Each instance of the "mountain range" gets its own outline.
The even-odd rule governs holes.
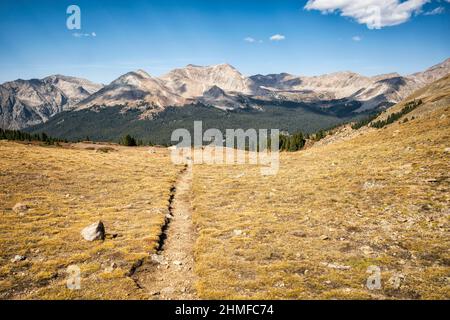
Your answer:
[[[188,65],[183,68],[175,69],[160,77],[153,77],[143,70],[138,70],[126,73],[107,85],[97,84],[85,79],[58,75],[50,76],[42,79],[20,80],[3,83],[0,87],[0,127],[10,129],[22,129],[45,123],[60,113],[74,113],[88,110],[97,112],[109,107],[119,108],[121,113],[132,110],[140,120],[156,118],[168,108],[200,105],[226,111],[247,110],[265,112],[267,105],[309,105],[322,112],[338,112],[339,116],[349,116],[386,108],[400,101],[416,90],[450,73],[450,58],[424,71],[405,76],[394,73],[368,77],[349,71],[309,77],[292,75],[287,73],[263,75],[244,76],[235,68],[228,64],[209,66]]]

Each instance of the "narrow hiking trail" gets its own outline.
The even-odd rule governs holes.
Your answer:
[[[169,202],[169,213],[166,219],[166,224],[162,230],[163,232],[157,253],[151,255],[149,259],[137,270],[133,277],[137,285],[147,293],[150,299],[174,300],[177,299],[196,299],[196,295],[194,285],[195,280],[194,269],[193,249],[195,241],[195,230],[192,221],[191,194],[192,178],[192,164],[188,164],[180,174],[176,183],[171,191],[172,193]]]

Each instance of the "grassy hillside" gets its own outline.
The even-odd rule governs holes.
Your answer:
[[[86,136],[97,141],[118,141],[124,134],[129,134],[146,142],[150,141],[157,144],[170,144],[171,133],[178,128],[185,128],[193,132],[193,121],[203,121],[205,130],[209,128],[217,128],[223,131],[228,128],[257,128],[276,128],[290,132],[301,131],[308,133],[333,126],[353,119],[357,115],[336,116],[333,111],[326,112],[315,107],[300,103],[286,102],[281,102],[277,105],[269,104],[261,106],[265,112],[250,109],[233,111],[224,111],[211,107],[200,105],[168,108],[152,120],[139,120],[140,111],[130,110],[124,113],[121,112],[122,107],[110,107],[101,109],[97,111],[85,110],[74,112],[65,112],[57,115],[48,122],[28,129],[29,132],[36,133],[45,132],[50,135],[65,138],[71,140],[85,139]]]
[[[171,164],[167,151],[155,149],[155,153],[149,154],[146,149],[90,145],[78,145],[74,148],[48,147],[0,141],[0,186],[0,291],[0,299],[11,298],[53,298],[62,299],[73,298],[106,299],[113,298],[120,299],[144,297],[131,278],[126,276],[134,264],[154,251],[165,219],[170,191],[179,169]],[[102,220],[106,229],[106,240],[90,242],[84,240],[80,234],[81,229],[98,220]],[[80,266],[82,279],[81,290],[70,290],[65,287],[69,276],[66,269],[70,265]],[[11,209],[18,203],[28,206],[27,210],[18,213]],[[23,261],[11,261],[17,254],[26,257]],[[116,266],[111,269],[112,262]]]
[[[450,299],[449,211],[450,199],[450,76],[417,92],[376,119],[381,120],[402,109],[410,100],[421,99],[423,103],[396,121],[378,129],[366,125],[354,131],[349,124],[303,151],[280,154],[280,172],[274,176],[262,176],[257,165],[193,165],[193,174],[177,189],[181,168],[172,164],[168,150],[161,148],[122,147],[112,144],[61,143],[61,147],[32,143],[0,142],[0,299],[17,298],[71,299],[80,298],[157,299],[186,293],[186,267],[195,271],[195,290],[188,292],[197,298],[212,299]],[[231,113],[200,106],[186,108],[171,108],[153,122],[136,120],[137,112],[120,114],[118,109],[109,108],[95,114],[98,120],[110,121],[103,135],[117,134],[115,125],[128,130],[147,130],[148,123],[157,123],[162,133],[189,123],[199,111],[211,125],[222,128],[238,118],[240,127],[247,128],[244,118],[252,115],[246,111]],[[106,226],[106,240],[87,243],[79,233],[86,225],[101,219]],[[302,117],[324,117],[332,123],[336,119],[317,111],[284,105],[271,107],[272,118],[263,121],[281,121],[274,116],[279,112],[304,112]],[[177,248],[175,261],[157,262],[165,256],[147,259],[153,253],[161,251],[158,242],[163,231],[167,244]],[[67,290],[67,266],[77,264],[82,272],[82,290]],[[85,112],[67,114],[76,118],[67,126],[68,133],[77,135],[76,124],[86,120],[86,128],[95,129],[95,122],[90,122],[91,113]],[[194,244],[194,255],[182,250],[186,243],[180,243],[180,235],[185,233]],[[369,289],[366,282],[379,271],[380,287]],[[144,261],[135,278],[128,274],[139,261]],[[174,208],[182,213],[167,219],[166,213]],[[171,275],[182,282],[175,290]],[[18,203],[26,206],[24,210],[13,210]],[[168,199],[182,199],[172,206]],[[191,213],[195,225],[187,224]],[[186,228],[176,230],[181,220]],[[156,281],[162,290],[154,291]],[[55,130],[62,129],[52,120]],[[175,222],[165,228],[168,219]],[[13,260],[17,254],[25,258]]]
[[[196,271],[199,277],[197,286],[200,298],[215,299],[219,298],[303,299],[450,299],[448,279],[450,275],[449,254],[450,240],[448,236],[450,195],[450,95],[441,89],[450,83],[445,79],[434,88],[420,95],[426,102],[408,115],[409,122],[401,120],[382,129],[361,130],[356,136],[295,153],[285,153],[281,155],[280,172],[275,176],[261,176],[257,166],[195,166],[194,171],[194,220],[199,230],[199,237],[196,244]],[[381,285],[379,289],[369,290],[365,283],[375,270],[380,270]]]

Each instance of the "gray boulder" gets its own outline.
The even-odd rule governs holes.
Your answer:
[[[104,225],[102,221],[98,221],[88,226],[81,231],[81,234],[85,240],[89,241],[100,240],[104,240],[105,238],[105,230]]]

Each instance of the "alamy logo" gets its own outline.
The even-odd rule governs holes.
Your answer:
[[[81,28],[81,11],[79,6],[75,5],[71,5],[67,7],[66,13],[70,15],[67,19],[66,21],[66,25],[69,30],[80,30]]]
[[[186,129],[178,129],[174,130],[171,136],[171,142],[179,142],[176,146],[171,147],[171,158],[173,163],[178,164],[185,164],[189,162],[196,164],[227,164],[231,165],[242,164],[256,164],[261,165],[261,174],[266,175],[276,175],[279,169],[279,129],[270,129],[270,136],[267,129],[248,129],[244,131],[243,129],[226,129],[225,138],[220,130],[213,128],[206,130],[203,134],[203,125],[202,121],[194,121],[194,132],[193,140],[190,131]],[[204,146],[204,142],[210,143]]]
[[[81,288],[81,269],[76,265],[69,265],[66,271],[68,275],[68,277],[66,281],[66,285],[68,289],[73,290],[80,290]]]

